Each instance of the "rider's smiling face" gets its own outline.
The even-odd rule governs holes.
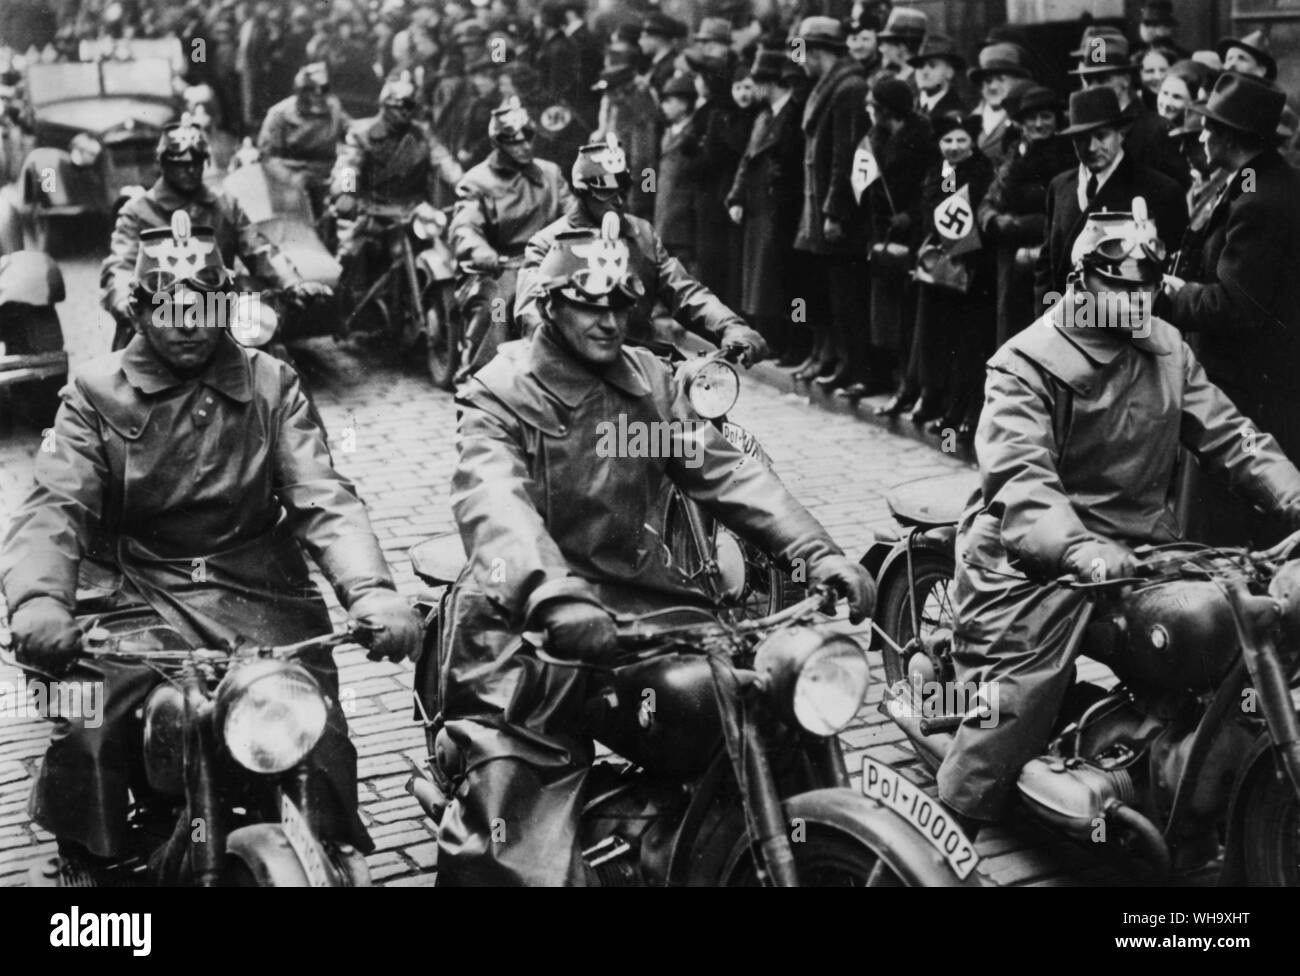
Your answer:
[[[550,299],[550,316],[565,344],[579,359],[598,367],[610,365],[618,359],[627,330],[629,309],[625,306],[611,308],[576,304],[557,295]]]

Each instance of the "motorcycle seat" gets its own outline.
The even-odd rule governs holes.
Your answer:
[[[453,531],[432,537],[414,545],[408,551],[408,558],[417,577],[430,586],[445,586],[455,582],[459,577],[467,561],[459,533]]]
[[[900,524],[911,527],[934,528],[956,525],[965,505],[979,484],[978,473],[971,471],[964,471],[954,475],[926,478],[896,486],[886,496],[886,502],[893,516]]]

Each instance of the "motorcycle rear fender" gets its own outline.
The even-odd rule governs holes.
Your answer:
[[[859,563],[871,571],[876,580],[878,592],[884,592],[887,586],[897,576],[906,574],[908,570],[907,549],[907,540],[906,536],[893,543],[878,542],[870,546]],[[928,550],[951,556],[954,552],[956,527],[952,526],[944,526],[916,533],[913,542],[913,551]],[[872,649],[879,649],[880,644],[879,637],[873,633]]]
[[[1250,825],[1245,822],[1245,813],[1240,802],[1247,788],[1260,776],[1286,775],[1281,763],[1281,759],[1276,755],[1271,735],[1265,730],[1257,738],[1243,758],[1240,773],[1234,782],[1228,808],[1228,821],[1222,868],[1217,884],[1221,886],[1236,886],[1244,884],[1242,854],[1246,832]]]
[[[910,824],[881,804],[849,788],[824,788],[796,795],[783,802],[787,824],[796,821],[833,830],[848,836],[873,852],[899,877],[910,886],[982,888],[976,871],[960,880],[941,855]]]

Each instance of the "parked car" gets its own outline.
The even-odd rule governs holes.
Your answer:
[[[19,178],[21,216],[26,247],[49,252],[58,247],[74,217],[81,222],[87,215],[111,217],[125,187],[134,184],[149,186],[156,177],[155,150],[162,128],[178,117],[180,105],[174,90],[174,66],[168,57],[146,57],[137,59],[71,63],[33,63],[26,68],[25,89],[30,108],[36,147],[26,156]],[[85,226],[79,222],[80,234],[85,235]]]

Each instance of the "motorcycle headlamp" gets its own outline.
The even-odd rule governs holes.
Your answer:
[[[411,227],[412,231],[417,238],[423,241],[435,240],[441,235],[447,223],[447,219],[444,213],[440,210],[427,203],[421,203],[416,209],[412,216]]]
[[[739,396],[740,382],[736,370],[724,360],[712,357],[702,357],[683,363],[680,373],[689,401],[697,414],[708,421],[721,417],[731,410]]]
[[[775,633],[765,639],[756,650],[754,669],[766,677],[773,702],[786,718],[811,734],[827,737],[839,733],[851,723],[865,698],[869,682],[869,667],[866,651],[848,635],[821,632],[807,627],[796,627]]]
[[[269,343],[275,335],[278,328],[278,316],[273,308],[266,302],[262,301],[260,293],[247,293],[239,295],[235,301],[230,323],[231,335],[240,345],[251,348],[259,348]]]
[[[85,133],[81,133],[74,137],[69,146],[69,154],[72,164],[79,167],[87,167],[93,165],[98,159],[102,151],[102,146],[97,140]]]
[[[292,768],[309,754],[324,733],[328,711],[325,698],[318,684],[304,668],[292,661],[258,660],[232,670],[221,682],[216,695],[215,720],[232,757],[249,771],[262,774],[277,774]]]

